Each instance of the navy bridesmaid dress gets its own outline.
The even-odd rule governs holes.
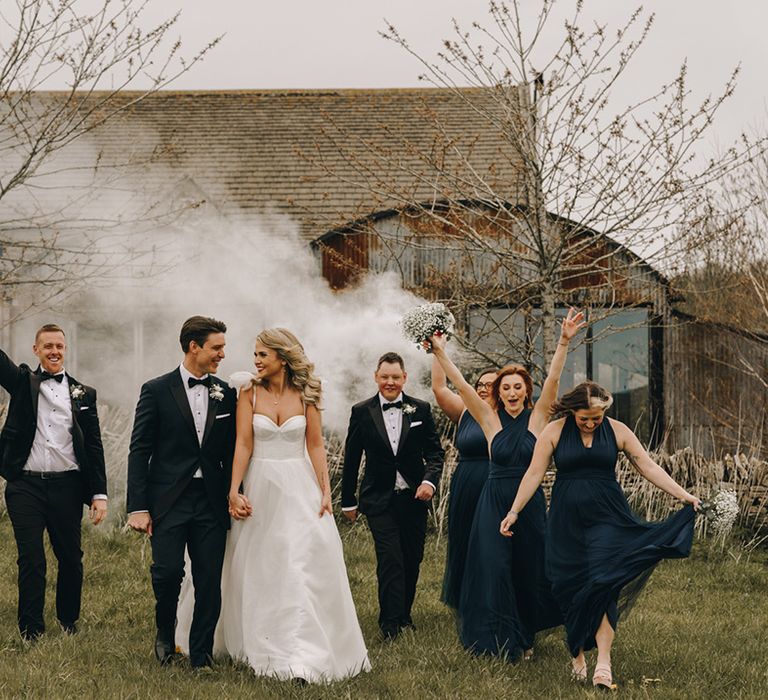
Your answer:
[[[464,411],[460,418],[456,431],[455,444],[459,454],[459,460],[452,477],[448,507],[448,536],[446,562],[441,600],[453,609],[458,608],[460,590],[464,572],[469,537],[479,497],[488,477],[489,469],[489,460],[487,442],[481,427],[468,411]]]
[[[491,460],[488,479],[479,499],[469,541],[458,614],[459,635],[463,646],[475,654],[505,656],[510,660],[516,660],[524,650],[533,647],[536,632],[562,623],[559,609],[552,598],[544,575],[546,511],[545,497],[542,488],[538,489],[522,513],[511,538],[503,537],[499,531],[500,524],[514,500],[521,480],[531,461],[536,439],[528,429],[531,410],[527,409],[513,419],[501,410],[503,428],[491,442]]]
[[[591,448],[585,448],[573,415],[566,418],[554,456],[557,469],[547,526],[546,572],[565,622],[568,648],[575,658],[581,649],[588,650],[596,647],[595,634],[605,614],[614,630],[621,615],[627,612],[643,588],[654,568],[662,559],[687,557],[691,551],[695,514],[692,505],[687,505],[663,521],[649,523],[634,515],[616,479],[617,444],[610,420],[606,417],[594,433]]]

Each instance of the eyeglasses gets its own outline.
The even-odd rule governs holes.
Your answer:
[[[476,390],[484,389],[485,390],[490,390],[492,387],[494,383],[493,381],[489,382],[478,382],[475,386]]]

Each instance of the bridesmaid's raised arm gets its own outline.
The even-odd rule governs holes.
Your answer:
[[[561,376],[567,357],[569,343],[579,330],[587,325],[583,312],[578,312],[570,307],[566,318],[562,321],[560,338],[550,364],[549,371],[542,388],[542,392],[532,411],[529,424],[532,433],[537,436],[549,422],[551,415],[551,408],[557,398]]]
[[[647,480],[665,492],[683,502],[692,504],[695,510],[699,510],[700,500],[680,486],[666,471],[653,461],[636,436],[624,423],[608,418],[614,431],[618,449],[623,451],[635,469]]]
[[[464,403],[460,396],[448,388],[446,374],[437,358],[433,357],[431,372],[432,390],[438,405],[453,423],[457,424],[465,408]]]
[[[448,378],[457,389],[466,408],[481,427],[489,444],[493,438],[501,429],[501,422],[495,410],[485,401],[479,397],[476,391],[466,380],[456,366],[446,354],[445,349],[447,341],[445,337],[434,335],[429,338],[434,356],[439,363]]]

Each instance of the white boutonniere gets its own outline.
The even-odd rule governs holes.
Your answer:
[[[214,400],[218,401],[222,401],[224,397],[224,392],[221,384],[213,382],[209,389],[209,397]]]
[[[411,415],[415,413],[417,409],[415,405],[408,403],[404,403],[402,408],[403,414],[407,415]]]
[[[70,385],[70,394],[72,399],[76,401],[83,397],[86,394],[84,389],[81,385],[75,384]]]

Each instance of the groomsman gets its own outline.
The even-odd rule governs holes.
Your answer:
[[[402,393],[407,377],[402,356],[389,351],[379,359],[374,377],[379,389],[375,396],[353,406],[346,441],[342,483],[342,510],[348,519],[356,521],[358,510],[365,514],[373,537],[376,551],[379,606],[379,625],[385,639],[394,639],[404,628],[413,628],[411,613],[424,547],[428,506],[441,477],[444,455],[428,403]],[[365,469],[360,488],[359,503],[356,496],[361,458],[365,454]]]
[[[234,451],[236,392],[214,376],[224,356],[226,324],[213,318],[194,316],[185,321],[180,332],[180,344],[184,356],[181,364],[168,373],[144,383],[137,406],[128,460],[127,506],[129,514],[128,527],[151,534],[152,555],[151,578],[156,601],[155,612],[156,629],[155,656],[163,666],[175,658],[175,631],[177,607],[184,570],[185,548],[189,553],[195,601],[189,639],[190,663],[196,669],[210,667],[214,634],[221,607],[221,577],[227,531],[230,525],[227,497]]]
[[[26,641],[35,641],[44,631],[44,608],[46,563],[42,533],[47,530],[58,565],[56,592],[56,615],[64,631],[74,635],[80,612],[83,575],[81,540],[82,503],[90,506],[90,519],[97,526],[107,515],[107,492],[105,463],[94,389],[79,382],[65,371],[64,362],[67,346],[64,332],[58,325],[46,324],[37,331],[32,349],[40,364],[34,372],[27,364],[17,365],[0,349],[0,383],[11,395],[5,424],[0,435],[0,474],[8,481],[5,492],[6,504],[18,549],[18,624],[21,635]]]

